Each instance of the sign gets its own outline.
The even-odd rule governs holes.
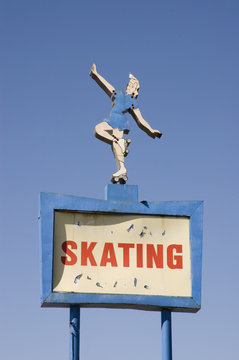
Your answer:
[[[175,296],[191,296],[190,244],[189,239],[189,219],[185,217],[180,218],[174,217],[128,215],[81,213],[67,212],[55,211],[53,278],[53,291],[80,293],[125,294]]]
[[[99,200],[42,193],[41,198],[41,227],[43,291],[42,296],[42,306],[70,306],[77,303],[81,306],[132,308],[159,310],[166,308],[177,311],[185,311],[194,312],[200,309],[201,281],[202,208],[202,202],[197,201],[187,202],[153,202],[121,201],[107,200]],[[122,191],[122,188],[129,189],[129,185],[108,185],[112,191]]]

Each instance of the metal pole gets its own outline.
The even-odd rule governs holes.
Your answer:
[[[78,306],[71,306],[70,309],[70,360],[79,360],[80,358],[80,307]]]
[[[161,322],[162,342],[162,360],[172,360],[172,335],[171,316],[171,311],[165,310],[164,309],[161,313]]]

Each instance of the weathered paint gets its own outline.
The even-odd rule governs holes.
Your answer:
[[[107,195],[111,192],[111,198],[107,200],[99,200],[72,196],[42,193],[40,199],[40,206],[42,250],[42,306],[70,306],[73,304],[79,304],[86,307],[107,307],[130,308],[157,310],[164,308],[169,308],[175,311],[184,311],[195,312],[200,309],[201,295],[201,257],[202,235],[202,213],[203,203],[199,201],[167,202],[148,202],[146,201],[138,202],[136,198],[137,192],[134,187],[132,191],[125,185],[110,185],[114,187],[106,190]],[[54,223],[55,211],[72,211],[76,214],[88,213],[95,214],[117,214],[130,216],[134,215],[149,216],[163,216],[189,219],[189,235],[191,254],[191,296],[158,296],[131,294],[109,294],[95,293],[53,292],[53,267]],[[122,193],[125,189],[130,192],[129,201],[127,201],[127,195],[124,201],[119,201],[119,195],[118,191]],[[100,281],[96,281],[97,283],[98,292],[102,289]],[[116,278],[112,287],[117,289],[118,281]],[[77,276],[84,272],[80,270]],[[133,224],[129,224],[128,229]],[[87,276],[91,277],[89,273]]]
[[[189,232],[189,219],[184,217],[148,216],[137,215],[76,213],[55,211],[54,241],[53,292],[60,292],[143,295],[166,296],[191,296],[191,270]],[[133,280],[137,278],[137,285]]]
[[[105,200],[111,200],[123,202],[137,202],[138,200],[138,186],[131,185],[109,184],[105,187]]]

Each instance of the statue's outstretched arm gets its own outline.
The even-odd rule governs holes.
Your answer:
[[[145,121],[141,114],[140,110],[137,108],[135,109],[130,109],[130,113],[136,122],[139,127],[151,137],[153,138],[158,137],[159,139],[162,135],[162,133],[160,131],[152,129],[150,125]]]
[[[107,82],[101,75],[99,75],[96,69],[96,65],[94,63],[91,69],[90,75],[98,84],[106,93],[109,97],[112,97],[113,93],[113,92],[115,89],[112,85]]]

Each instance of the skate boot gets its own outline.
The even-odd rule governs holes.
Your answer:
[[[111,182],[114,184],[118,183],[123,184],[125,184],[128,179],[126,169],[120,169],[120,170],[113,174],[111,178]]]
[[[126,140],[122,138],[123,139],[119,139],[118,142],[118,143],[122,150],[122,152],[125,158],[128,155],[129,151],[128,149],[127,149],[131,142],[131,139],[128,139]]]

